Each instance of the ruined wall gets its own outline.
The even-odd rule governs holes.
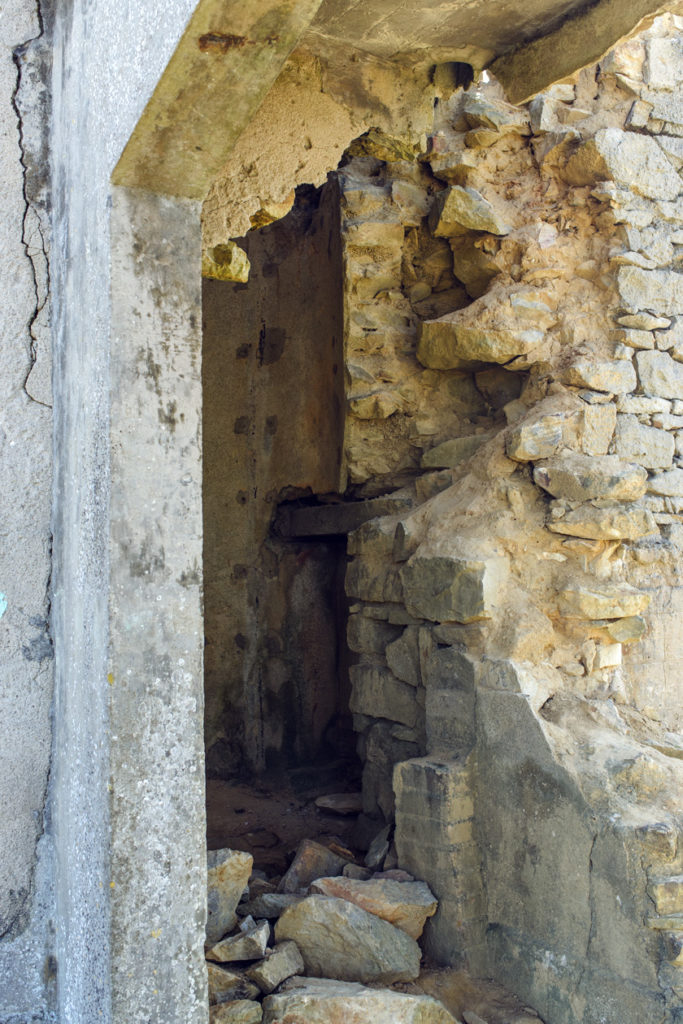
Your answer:
[[[53,681],[52,641],[50,625],[52,400],[50,376],[48,237],[46,125],[49,109],[46,80],[49,76],[47,27],[35,2],[14,2],[4,5],[0,27],[0,285],[3,297],[0,355],[2,362],[2,456],[0,480],[3,502],[0,553],[0,1016],[1,1020],[43,1019],[54,998],[51,871],[52,847],[47,799],[51,750],[51,712]]]
[[[272,225],[251,232],[243,243],[252,265],[248,284],[204,281],[204,517],[206,736],[209,772],[224,775],[314,759],[340,703],[338,680],[339,586],[337,563],[344,558],[344,544],[283,541],[270,531],[279,500],[338,492],[341,462],[343,397],[342,300],[338,194],[334,182],[322,190],[304,190],[290,214]]]
[[[679,21],[667,18],[569,83],[554,86],[522,111],[507,105],[494,82],[441,99],[430,149],[418,166],[377,147],[342,168],[346,281],[347,420],[344,457],[356,495],[399,486],[414,499],[414,512],[370,523],[349,538],[350,645],[357,655],[351,702],[364,760],[364,812],[379,821],[395,814],[398,861],[428,881],[442,902],[427,939],[432,956],[497,975],[551,1021],[673,1020],[681,996],[679,931],[680,891],[680,631],[672,626],[681,600],[680,409],[679,320],[683,311],[677,258],[681,237],[681,50]]]

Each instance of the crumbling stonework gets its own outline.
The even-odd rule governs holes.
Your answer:
[[[683,314],[678,261],[682,222],[679,138],[683,65],[678,19],[665,18],[574,80],[551,88],[522,110],[507,105],[495,81],[441,100],[429,151],[418,162],[355,156],[340,172],[344,211],[347,391],[346,462],[349,478],[361,494],[401,485],[414,502],[413,511],[363,525],[349,540],[350,645],[357,655],[351,704],[364,763],[365,813],[396,820],[396,845],[401,866],[417,868],[443,902],[427,932],[432,955],[499,976],[552,1021],[673,1020],[681,998],[679,920],[664,909],[680,903],[680,630],[676,628],[682,524],[679,320]]]

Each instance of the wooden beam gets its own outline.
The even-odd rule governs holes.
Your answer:
[[[411,508],[413,504],[412,499],[405,497],[382,497],[364,501],[299,507],[281,506],[276,516],[274,529],[279,536],[290,538],[301,537],[346,535],[372,519],[404,512]]]

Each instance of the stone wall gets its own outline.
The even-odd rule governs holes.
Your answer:
[[[569,82],[554,86],[523,110],[508,105],[494,80],[441,97],[428,153],[416,161],[380,133],[364,136],[340,171],[345,266],[347,406],[344,458],[352,493],[361,497],[395,488],[413,500],[413,511],[364,525],[349,538],[349,644],[356,655],[351,701],[364,768],[364,813],[380,822],[395,816],[398,860],[424,877],[442,901],[427,942],[436,959],[494,973],[552,1021],[673,1020],[681,994],[678,913],[680,901],[680,631],[676,629],[682,532],[680,284],[683,53],[678,20],[667,17]]]

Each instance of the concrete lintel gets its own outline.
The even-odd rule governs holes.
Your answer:
[[[632,34],[644,19],[650,19],[672,8],[672,3],[663,3],[659,0],[599,0],[563,23],[559,28],[520,47],[509,54],[498,58],[488,68],[502,84],[511,102],[522,103],[551,84],[569,76],[598,60],[620,40]]]
[[[213,179],[226,160],[232,146],[247,125],[277,77],[282,66],[318,10],[321,0],[299,0],[295,3],[270,0],[201,0],[113,173],[113,183],[193,199],[203,199]]]

